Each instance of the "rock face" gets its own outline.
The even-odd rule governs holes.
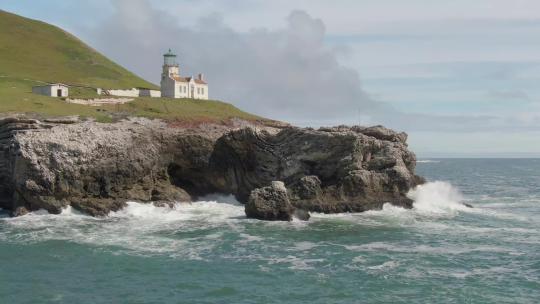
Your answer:
[[[237,195],[240,201],[246,201],[253,189],[264,187],[277,180],[285,182],[288,192],[288,197],[292,205],[299,209],[324,213],[357,212],[381,208],[385,202],[408,208],[412,207],[412,201],[405,196],[409,189],[424,181],[414,174],[416,159],[414,154],[407,149],[405,134],[378,126],[373,128],[349,127],[324,128],[318,130],[294,128],[285,129],[276,134],[245,129],[230,132],[219,139],[216,144],[210,162],[216,176],[215,183],[217,189],[229,191]]]
[[[423,180],[414,174],[415,155],[406,148],[406,135],[379,126],[370,128],[354,127],[323,128],[318,130],[289,127],[273,127],[238,121],[225,125],[206,125],[188,128],[172,127],[156,120],[132,119],[113,124],[67,121],[43,121],[9,118],[0,121],[0,203],[0,207],[18,214],[38,209],[45,209],[52,213],[58,213],[68,205],[92,215],[100,216],[123,207],[128,200],[162,203],[173,201],[190,201],[198,196],[211,193],[233,194],[246,205],[246,214],[251,217],[276,220],[290,220],[294,214],[302,218],[308,217],[304,211],[328,212],[355,212],[380,208],[386,202],[410,208],[412,202],[404,194]]]
[[[245,212],[248,217],[267,220],[275,220],[288,221],[292,220],[293,214],[295,210],[288,198],[287,190],[283,182],[275,181],[269,186],[256,189],[251,192],[249,199],[245,206]]]

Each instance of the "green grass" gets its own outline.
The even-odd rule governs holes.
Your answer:
[[[103,96],[98,95],[95,89],[91,88],[77,87],[70,87],[69,90],[69,97],[72,98],[80,98],[84,99],[99,98]]]
[[[120,118],[132,116],[156,118],[173,121],[226,121],[232,118],[239,118],[249,120],[264,120],[263,118],[244,112],[230,104],[218,101],[210,100],[177,99],[141,97],[129,103],[118,105],[109,105],[96,107],[69,103],[59,98],[53,97],[48,97],[31,93],[31,88],[36,82],[0,77],[0,113],[9,114],[22,113],[34,116],[47,117],[77,116],[93,118],[100,122],[112,122]]]
[[[208,119],[225,121],[234,118],[239,118],[249,120],[263,120],[263,118],[242,111],[228,103],[212,100],[177,99],[163,98],[153,98],[145,97],[143,98],[137,98],[135,101],[119,106],[118,109],[119,110],[133,116],[139,116],[169,120],[204,120]]]
[[[157,89],[157,86],[144,80],[115,63],[88,46],[80,40],[59,28],[43,22],[26,18],[0,10],[0,76],[8,76],[14,78],[36,80],[46,82],[60,82],[70,84],[81,84],[93,87],[112,88],[121,88],[144,87]]]
[[[45,82],[55,82],[92,87],[111,88],[122,88],[145,87],[159,90],[158,87],[142,79],[106,58],[70,34],[54,26],[5,12],[0,10],[0,116],[19,113],[40,117],[50,117],[73,116],[92,118],[100,122],[111,122],[130,116],[157,118],[174,121],[226,121],[232,118],[240,118],[250,120],[263,120],[263,118],[244,112],[229,104],[220,101],[158,98],[139,98],[124,105],[89,106],[69,103],[59,98],[43,96],[31,93],[33,85],[41,85]],[[70,87],[70,98],[94,98],[99,97],[93,89]]]

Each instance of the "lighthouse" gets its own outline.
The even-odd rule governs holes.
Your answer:
[[[173,53],[171,49],[163,55],[164,60],[163,62],[161,80],[161,97],[176,98],[208,99],[208,84],[205,80],[202,73],[196,77],[184,77],[180,75],[180,68],[177,59],[177,55]]]

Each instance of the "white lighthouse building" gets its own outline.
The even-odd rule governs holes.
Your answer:
[[[208,99],[208,84],[204,79],[203,74],[199,74],[197,78],[193,77],[184,77],[180,75],[179,65],[176,60],[176,55],[169,50],[164,56],[164,61],[161,80],[161,97],[178,98]]]

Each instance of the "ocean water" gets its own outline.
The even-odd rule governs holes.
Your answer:
[[[192,204],[177,205],[174,210],[134,203],[106,218],[91,218],[67,208],[60,216],[36,212],[20,218],[0,218],[0,303],[352,303],[540,303],[540,159],[438,159],[419,162],[417,172],[429,179],[429,183],[409,193],[415,200],[415,209],[407,210],[387,205],[382,211],[333,215],[314,214],[309,222],[268,222],[246,219],[242,207],[229,197],[208,197]],[[472,209],[462,206],[460,200],[475,205]]]

